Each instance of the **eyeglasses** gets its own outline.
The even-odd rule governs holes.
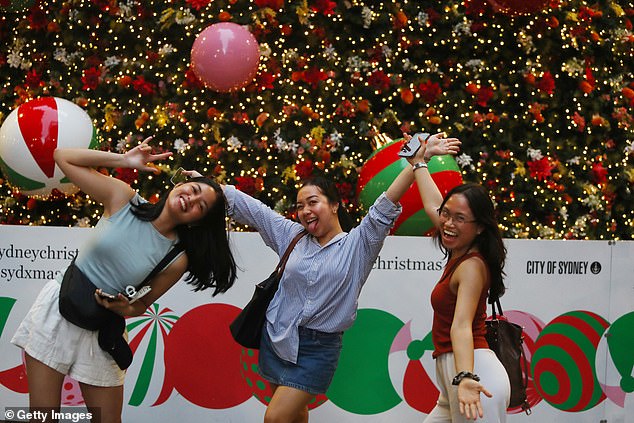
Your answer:
[[[464,215],[459,215],[461,214],[455,215],[450,213],[447,209],[443,208],[439,211],[439,216],[446,221],[450,219],[457,225],[462,225],[468,223],[474,223],[478,221],[476,220],[470,220],[466,219]]]

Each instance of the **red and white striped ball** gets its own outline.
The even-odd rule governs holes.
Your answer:
[[[97,143],[96,131],[88,114],[79,106],[67,100],[55,97],[43,97],[25,102],[10,113],[0,127],[0,167],[5,178],[11,187],[23,194],[36,197],[48,197],[55,190],[65,194],[72,194],[78,190],[65,176],[54,161],[53,154],[57,147],[78,148],[93,148]]]

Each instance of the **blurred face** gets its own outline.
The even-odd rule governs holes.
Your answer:
[[[297,196],[297,214],[300,222],[310,234],[316,237],[320,241],[328,241],[337,234],[342,231],[339,222],[337,214],[338,204],[331,204],[328,199],[317,186],[308,185],[301,188]]]
[[[178,185],[171,191],[166,204],[169,208],[172,215],[176,217],[178,224],[189,224],[194,223],[203,218],[214,205],[217,199],[217,194],[213,188],[207,184],[199,182],[186,182]]]
[[[467,198],[462,194],[453,194],[446,202],[440,212],[440,233],[443,246],[449,250],[455,255],[460,255],[467,252],[471,246],[475,238],[482,230],[481,226],[476,222],[473,214],[469,206]]]

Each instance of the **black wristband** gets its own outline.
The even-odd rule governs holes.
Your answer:
[[[452,381],[452,385],[459,385],[462,380],[462,379],[467,378],[471,379],[475,381],[480,381],[480,377],[473,373],[468,371],[461,371],[454,377]]]

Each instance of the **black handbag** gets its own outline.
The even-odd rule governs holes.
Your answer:
[[[496,305],[499,312],[499,316],[503,316],[503,312],[498,298],[491,303],[492,311],[492,319],[485,322],[486,326],[486,339],[490,348],[496,355],[504,367],[508,375],[511,389],[509,408],[519,407],[529,415],[531,414],[531,409],[527,399],[528,373],[527,361],[523,349],[523,328],[516,324],[506,320],[498,319],[496,312]]]
[[[230,325],[230,331],[235,341],[242,346],[253,349],[259,349],[262,332],[266,318],[266,312],[271,301],[276,292],[288,258],[297,242],[307,233],[302,231],[292,240],[274,271],[270,275],[267,279],[259,283],[255,287],[255,291],[251,299]]]
[[[58,304],[60,313],[67,321],[81,328],[93,331],[99,331],[98,340],[100,347],[111,355],[119,367],[124,371],[132,362],[132,353],[123,335],[125,328],[125,318],[103,307],[95,300],[94,295],[97,288],[89,279],[75,264],[74,258],[64,274],[60,289]],[[138,287],[144,286],[182,251],[183,247],[180,243],[171,249],[150,273]]]

